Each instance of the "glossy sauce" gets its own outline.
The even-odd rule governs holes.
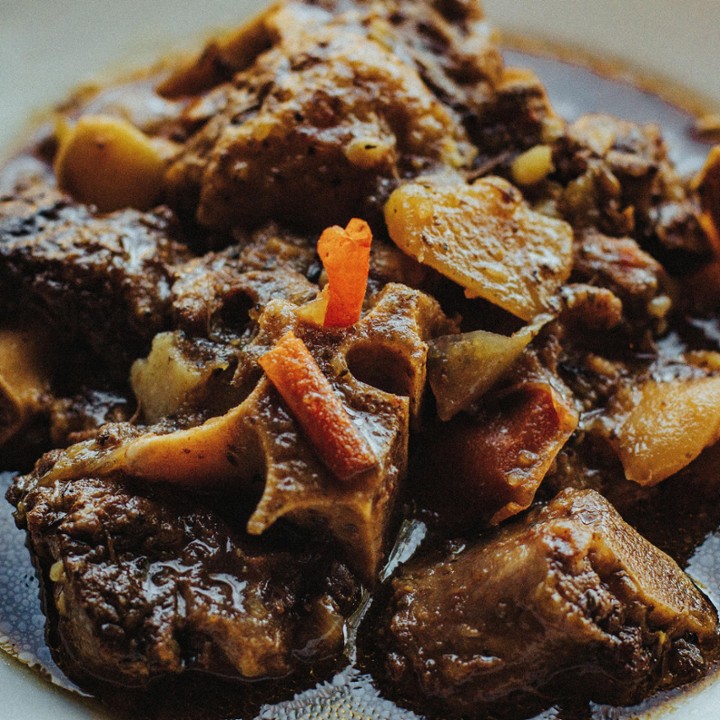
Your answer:
[[[354,635],[371,599],[367,598],[346,629],[348,662],[333,679],[331,671],[318,678],[312,674],[280,684],[256,683],[242,686],[196,675],[160,683],[145,693],[119,688],[95,689],[110,716],[177,720],[235,718],[323,719],[350,718],[410,720],[418,716],[395,705],[392,698],[381,698],[370,677],[355,668]],[[655,489],[641,505],[636,505],[626,518],[659,547],[674,556],[707,593],[716,606],[720,606],[720,484],[715,476],[720,465],[720,447],[709,450],[686,471]],[[700,169],[710,145],[696,139],[694,116],[652,94],[570,63],[512,50],[505,53],[507,65],[533,68],[542,80],[558,113],[570,121],[587,112],[604,112],[641,123],[654,122],[661,126],[680,173],[690,174]],[[38,584],[24,544],[24,534],[14,528],[9,504],[2,502],[0,510],[0,645],[52,681],[75,692],[80,690],[65,677],[53,661],[45,641],[44,620],[38,601]],[[641,708],[617,709],[591,704],[547,708],[537,719],[628,718],[681,694],[682,690],[650,699]],[[393,567],[410,557],[422,543],[425,530],[421,523],[405,523],[390,559]],[[694,329],[693,344],[720,351],[720,327],[716,321],[698,320],[688,326]],[[12,475],[0,473],[0,488],[4,494]],[[693,496],[694,487],[708,500],[699,507]],[[146,112],[163,114],[163,108],[149,107]]]

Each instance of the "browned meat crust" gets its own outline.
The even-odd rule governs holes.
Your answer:
[[[154,334],[166,326],[170,314],[172,266],[189,258],[188,250],[178,242],[178,228],[171,212],[163,208],[149,214],[128,210],[100,216],[56,191],[41,185],[32,187],[20,195],[0,200],[0,282],[34,305],[58,327],[77,339],[82,338],[112,370],[124,376],[131,360],[145,353]]]
[[[659,551],[623,522],[612,506],[595,491],[566,490],[548,505],[479,544],[457,550],[440,560],[417,561],[392,581],[393,595],[385,618],[384,635],[389,647],[385,659],[387,673],[411,697],[415,688],[459,712],[479,715],[498,700],[554,685],[601,702],[633,703],[658,687],[679,684],[710,664],[718,646],[717,612],[670,557]]]
[[[87,478],[49,487],[29,484],[22,496],[20,518],[44,581],[48,606],[57,617],[56,635],[72,671],[125,685],[142,685],[159,676],[197,669],[235,678],[254,679],[282,676],[309,663],[335,654],[342,644],[342,619],[352,610],[357,589],[347,569],[320,550],[288,551],[270,541],[257,542],[232,529],[231,525],[199,499],[186,498],[120,482]],[[15,485],[10,499],[20,500],[20,488]]]

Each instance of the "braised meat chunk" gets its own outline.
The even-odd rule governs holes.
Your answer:
[[[457,116],[434,96],[413,68],[349,18],[320,15],[305,8],[291,3],[272,18],[281,28],[279,45],[260,56],[254,65],[221,89],[223,108],[188,143],[167,174],[172,199],[190,208],[197,204],[197,219],[205,226],[222,229],[235,225],[252,226],[280,216],[296,224],[316,227],[341,221],[352,214],[376,213],[398,179],[433,169],[470,167],[475,152]]]
[[[164,208],[148,214],[126,209],[109,215],[94,214],[91,208],[74,203],[66,196],[45,186],[33,186],[19,196],[0,200],[0,284],[14,290],[7,302],[19,296],[48,316],[56,327],[85,342],[112,369],[124,375],[132,359],[143,354],[153,335],[164,327],[169,319],[173,265],[189,258],[186,248],[178,242],[178,228],[170,211]]]
[[[393,594],[383,627],[388,644],[385,666],[393,680],[401,683],[410,697],[416,692],[468,714],[508,697],[554,685],[604,702],[633,703],[655,688],[684,682],[697,676],[711,662],[718,645],[717,613],[707,599],[669,557],[652,546],[625,523],[609,503],[596,492],[566,490],[547,506],[475,546],[459,549],[437,562],[417,562],[392,581]]]
[[[711,258],[709,239],[701,226],[701,203],[696,194],[677,173],[668,156],[668,147],[659,128],[654,125],[640,125],[602,114],[591,114],[580,118],[568,128],[564,137],[557,143],[555,157],[559,177],[565,187],[560,199],[561,212],[577,227],[593,226],[612,236],[632,236],[664,262],[670,272],[684,272]]]
[[[331,534],[365,582],[373,585],[381,565],[386,538],[407,466],[408,438],[411,418],[419,415],[425,376],[426,340],[452,326],[431,298],[403,286],[387,285],[369,313],[352,328],[330,334],[298,322],[292,305],[275,300],[260,317],[258,334],[240,356],[236,375],[251,374],[256,385],[240,404],[200,424],[186,417],[187,428],[158,417],[159,424],[142,429],[129,424],[111,426],[100,436],[46,458],[40,478],[44,484],[88,476],[119,477],[205,489],[221,488],[248,493],[256,489],[258,477],[264,477],[265,487],[255,510],[247,522],[248,533],[261,535],[282,518]],[[302,429],[269,381],[257,372],[257,360],[293,327],[312,350],[311,359],[330,380],[330,390],[353,417],[352,427],[371,447],[375,463],[362,476],[343,483],[321,457],[318,447]],[[141,403],[155,410],[172,402],[153,386],[162,372],[150,356],[144,365],[136,365],[134,379]],[[169,334],[162,334],[152,348],[166,361],[173,356],[166,346]],[[177,386],[174,376],[164,373],[165,394],[173,395]],[[380,373],[371,366],[379,358],[395,364],[395,368]]]
[[[289,551],[272,542],[258,543],[232,528],[219,514],[199,501],[111,480],[84,478],[47,488],[30,479],[12,490],[15,501],[21,503],[20,521],[27,528],[30,545],[43,578],[48,607],[57,619],[56,635],[73,672],[125,685],[144,685],[155,677],[196,669],[236,678],[253,679],[282,676],[308,663],[337,654],[342,647],[342,621],[354,607],[356,587],[348,570],[319,550]]]

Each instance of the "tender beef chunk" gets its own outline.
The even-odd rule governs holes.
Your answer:
[[[318,4],[329,9],[356,9],[369,29],[369,36],[390,45],[398,57],[410,59],[423,81],[439,100],[458,114],[470,137],[479,150],[479,157],[472,170],[476,174],[505,163],[517,152],[544,141],[547,128],[558,124],[542,84],[532,71],[510,68],[504,69],[495,32],[486,20],[481,5],[475,0],[397,0],[383,3],[381,8],[371,0],[321,0]]]
[[[7,193],[0,196],[0,218],[3,242],[16,238],[31,237],[43,231],[58,221],[70,222],[75,214],[75,208],[67,197],[55,189],[51,184],[36,179],[9,188]]]
[[[652,206],[662,166],[667,163],[667,149],[659,129],[653,125],[642,126],[604,115],[594,114],[582,117],[569,127],[555,159],[560,178],[568,182],[562,206],[564,213],[570,217],[573,224],[583,226],[594,225],[612,235],[630,234]]]
[[[134,412],[134,404],[125,397],[111,390],[107,390],[84,388],[79,394],[66,398],[64,397],[53,399],[50,409],[50,427],[51,439],[54,447],[60,447],[93,437],[104,424],[111,422],[121,422],[129,420]]]
[[[494,30],[487,22],[480,4],[474,0],[399,0],[383,3],[382,11],[370,0],[352,3],[368,13],[364,23],[370,30],[370,36],[390,44],[397,56],[410,58],[423,81],[439,100],[458,114],[470,137],[479,150],[479,156],[473,168],[475,174],[505,163],[516,153],[544,141],[547,128],[557,123],[544,87],[532,71],[510,68],[504,69]],[[323,6],[351,7],[350,3],[326,1]]]
[[[283,218],[285,222],[316,227],[344,222],[353,214],[371,217],[400,177],[413,176],[435,168],[468,166],[475,154],[454,112],[442,105],[421,80],[414,68],[356,27],[340,22],[310,30],[306,27],[284,38],[282,43],[259,57],[254,67],[239,74],[225,90],[225,108],[189,141],[167,175],[172,200],[191,210],[197,203],[197,219],[205,226],[220,229],[235,225],[253,226],[272,218]],[[286,9],[291,22],[300,22]]]
[[[436,272],[426,265],[422,265],[414,258],[401,251],[395,244],[375,239],[371,249],[368,288],[370,295],[374,295],[382,291],[383,287],[389,283],[401,283],[411,288],[425,290],[433,281],[437,282],[440,277]]]
[[[152,336],[168,322],[170,307],[171,266],[186,259],[188,253],[174,240],[177,231],[172,214],[164,209],[146,213],[128,210],[102,215],[94,214],[90,208],[70,202],[66,196],[42,186],[33,186],[21,194],[0,200],[0,297],[20,296],[41,309],[54,326],[65,331],[73,338],[82,338],[110,367],[124,377],[130,360],[144,353]]]
[[[669,160],[667,147],[659,129],[653,125],[642,126],[606,115],[594,114],[582,117],[569,127],[565,136],[558,144],[555,154],[557,176],[565,186],[559,205],[562,214],[577,227],[593,226],[605,233],[615,236],[632,236],[657,257],[672,272],[683,272],[710,258],[710,248],[700,222],[701,210],[699,200],[680,179]]]
[[[610,504],[595,491],[566,490],[548,505],[479,544],[460,549],[437,562],[412,564],[392,582],[393,595],[385,620],[384,638],[388,644],[385,666],[390,676],[410,694],[443,701],[444,706],[470,715],[497,701],[552,685],[570,694],[619,703],[638,701],[655,688],[676,686],[698,676],[709,664],[718,645],[717,614],[712,605],[673,561],[625,524]]]
[[[630,238],[619,238],[607,236],[594,230],[588,230],[576,235],[572,279],[608,290],[621,300],[625,315],[634,320],[648,320],[648,304],[663,290],[665,272],[659,262],[639,247],[636,241]]]
[[[563,125],[552,109],[545,89],[537,76],[531,70],[508,68],[502,74],[490,98],[466,118],[466,125],[471,138],[480,151],[471,176],[477,176],[502,171],[506,174],[512,159],[519,153],[533,146],[551,141]]]
[[[679,271],[692,262],[691,267],[699,262],[710,260],[711,255],[710,248],[707,236],[701,225],[701,208],[698,200],[695,196],[682,197],[682,189],[678,191],[681,196],[678,200],[665,200],[648,211],[648,229],[649,241],[655,241],[654,252],[670,269]]]
[[[446,105],[454,109],[464,120],[478,113],[493,95],[502,73],[502,61],[494,29],[486,20],[480,3],[475,0],[395,0],[385,3],[382,9],[370,0],[361,0],[357,5],[366,16],[364,23],[369,29],[370,36],[390,45],[398,56],[410,59],[425,84]]]
[[[355,583],[346,568],[315,549],[300,549],[301,543],[284,541],[294,550],[276,549],[271,541],[254,542],[199,500],[108,479],[86,478],[44,487],[31,476],[19,480],[8,493],[18,508],[18,523],[27,528],[29,544],[41,573],[48,614],[57,643],[58,658],[69,671],[124,685],[142,685],[157,677],[193,669],[248,680],[285,675],[309,662],[335,655],[342,648],[342,619],[352,609],[356,596]]]
[[[238,339],[252,321],[257,319],[265,306],[273,299],[288,300],[299,305],[313,298],[319,292],[318,287],[287,265],[275,266],[277,259],[272,263],[272,251],[256,246],[246,247],[247,253],[233,248],[221,253],[211,253],[188,262],[177,270],[175,282],[172,287],[172,304],[175,325],[193,335],[206,335],[212,338]],[[260,264],[268,269],[253,269]]]
[[[301,235],[293,233],[272,221],[258,230],[250,233],[236,232],[234,238],[238,245],[238,258],[242,267],[247,270],[293,270],[307,277],[315,283],[320,273],[321,266],[317,257],[316,248],[319,235],[315,233]]]
[[[395,54],[413,63],[425,83],[444,103],[453,107],[463,115],[480,106],[488,99],[501,73],[502,61],[494,30],[488,22],[479,0],[387,0],[379,4],[373,0],[306,0],[302,2],[283,3],[292,6],[292,13],[278,13],[276,5],[225,38],[212,40],[192,62],[179,68],[160,87],[160,93],[170,96],[183,96],[199,94],[232,79],[233,75],[250,67],[262,53],[276,46],[303,26],[331,22],[330,14],[341,17],[340,24],[351,24],[392,49]],[[200,102],[189,114],[196,118],[209,108]]]
[[[196,217],[202,225],[221,230],[234,226],[255,226],[273,217],[298,226],[316,227],[343,222],[354,213],[372,220],[399,180],[430,172],[463,170],[476,175],[507,162],[518,152],[545,140],[554,117],[541,82],[529,71],[505,70],[493,35],[477,2],[387,2],[328,0],[317,3],[290,2],[264,15],[252,32],[262,34],[270,44],[248,64],[244,55],[233,81],[219,85],[189,107],[186,120],[197,129],[166,174],[171,201]]]

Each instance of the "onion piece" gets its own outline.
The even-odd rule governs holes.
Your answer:
[[[428,379],[436,399],[437,411],[441,420],[446,421],[462,410],[467,410],[501,378],[514,364],[545,323],[550,319],[549,315],[538,316],[532,325],[525,326],[509,337],[487,331],[479,330],[462,334],[443,336],[429,341],[428,364]]]

